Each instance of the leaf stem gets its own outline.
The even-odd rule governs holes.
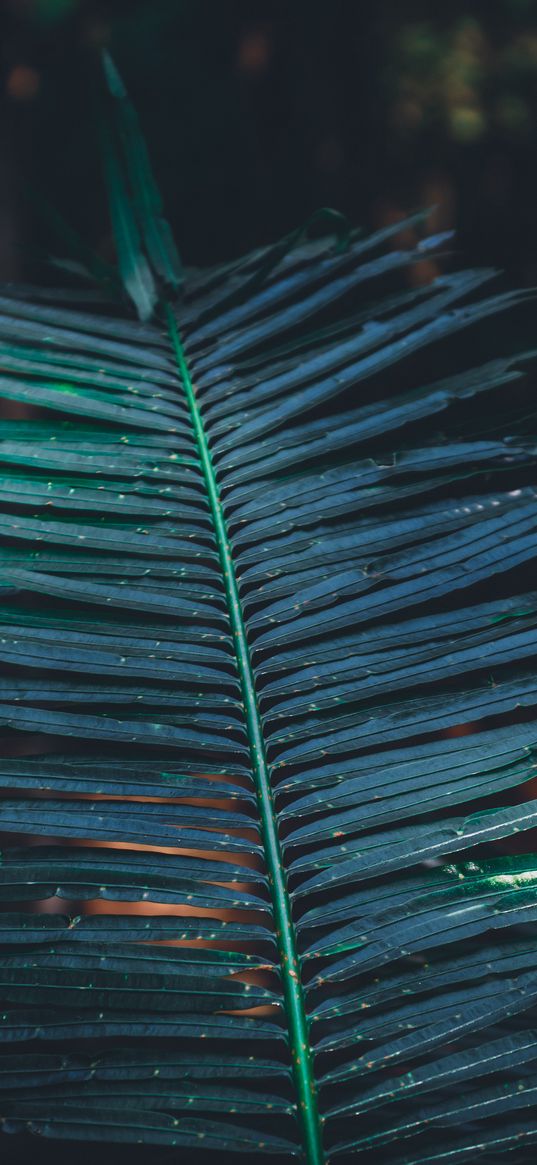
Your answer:
[[[260,816],[261,833],[268,873],[281,968],[282,985],[286,1007],[292,1065],[305,1153],[308,1165],[323,1165],[325,1158],[322,1143],[322,1134],[300,968],[285,869],[283,862],[254,676],[232,555],[218,485],[204,426],[174,315],[169,303],[165,305],[166,318],[198,445],[214,525],[233,635],[247,723],[250,751]]]

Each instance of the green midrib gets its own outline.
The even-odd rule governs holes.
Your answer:
[[[232,555],[217,482],[206,434],[174,315],[170,305],[165,304],[167,322],[197,441],[213,519],[235,647],[246,717],[250,751],[260,817],[260,826],[270,887],[281,969],[282,985],[286,1008],[291,1055],[305,1155],[309,1165],[322,1165],[325,1161],[315,1081],[299,962],[286,877],[277,827],[275,810],[252,666]]]

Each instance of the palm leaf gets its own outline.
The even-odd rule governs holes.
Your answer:
[[[310,240],[302,229],[238,262],[183,277],[134,113],[113,63],[106,60],[111,112],[103,133],[105,164],[121,277],[143,323],[128,308],[69,303],[70,293],[6,289],[0,304],[1,394],[31,407],[29,417],[4,423],[1,438],[0,722],[5,728],[0,814],[4,845],[0,870],[1,1092],[3,1129],[57,1138],[179,1146],[195,1161],[199,1150],[321,1161],[359,1156],[409,1165],[486,1158],[514,1148],[528,1161],[537,1135],[534,944],[537,918],[537,862],[530,853],[535,807],[537,600],[531,571],[537,555],[534,434],[525,372],[535,353],[509,338],[514,311],[522,322],[531,293],[490,289],[491,270],[441,274],[428,286],[412,285],[413,267],[445,238],[396,249],[397,225],[368,236],[346,231],[339,215],[320,214],[336,237]],[[414,215],[407,226],[419,233],[425,216]],[[528,844],[509,849],[526,830]]]

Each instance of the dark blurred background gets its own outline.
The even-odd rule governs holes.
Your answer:
[[[0,0],[2,124],[0,134],[0,278],[28,276],[47,250],[58,251],[25,191],[45,197],[106,256],[111,244],[94,131],[93,87],[96,46],[109,45],[137,104],[170,217],[186,261],[201,263],[231,256],[289,230],[322,204],[344,209],[356,225],[377,226],[421,205],[436,204],[433,229],[455,224],[464,259],[506,267],[509,277],[527,284],[536,281],[537,6],[534,0],[451,0],[449,5],[413,0],[282,0]]]

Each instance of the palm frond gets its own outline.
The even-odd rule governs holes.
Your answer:
[[[311,240],[301,231],[238,262],[183,277],[136,119],[114,65],[107,61],[113,120],[105,132],[105,161],[121,276],[142,322],[125,309],[71,304],[66,293],[5,289],[0,302],[1,395],[29,407],[25,419],[4,421],[1,438],[0,722],[5,729],[0,822],[4,843],[0,873],[1,1084],[3,1129],[60,1138],[182,1147],[187,1152],[271,1153],[281,1159],[382,1159],[397,1165],[496,1159],[508,1149],[530,1161],[537,1133],[535,924],[537,920],[537,861],[529,850],[537,819],[535,799],[537,601],[532,572],[537,553],[536,445],[526,371],[536,352],[510,340],[511,312],[522,318],[533,293],[490,289],[491,270],[457,271],[416,286],[414,267],[446,239],[419,239],[425,216],[409,217],[415,247],[397,249],[401,223],[364,237],[324,214],[335,236]]]

